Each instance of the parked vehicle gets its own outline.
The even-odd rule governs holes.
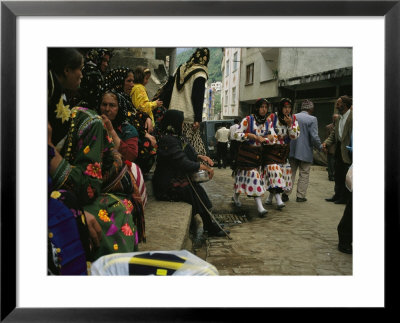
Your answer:
[[[200,127],[201,137],[202,137],[207,154],[211,159],[216,160],[216,154],[217,142],[215,138],[215,134],[219,127],[224,126],[229,129],[234,123],[234,119],[227,119],[225,120],[210,120],[202,122]],[[227,153],[229,154],[229,148]],[[229,161],[229,155],[228,159]]]

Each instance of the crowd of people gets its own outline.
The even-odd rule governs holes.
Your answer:
[[[127,253],[137,251],[140,243],[146,243],[145,209],[148,197],[143,177],[155,168],[152,179],[154,196],[159,200],[182,201],[192,204],[192,220],[200,215],[203,228],[211,237],[229,235],[211,214],[212,203],[203,187],[188,175],[202,170],[212,179],[214,162],[207,156],[199,129],[210,55],[208,48],[198,48],[187,62],[177,67],[169,104],[165,108],[161,99],[149,99],[146,88],[151,73],[149,68],[139,66],[134,69],[123,67],[107,69],[114,53],[106,49],[81,50],[70,48],[48,48],[48,273],[58,275],[88,275],[87,264],[112,253]],[[235,120],[233,127],[220,129],[216,135],[218,142],[218,167],[226,167],[227,143],[231,142],[230,153],[234,179],[233,203],[240,208],[240,194],[253,197],[260,217],[265,217],[267,211],[262,204],[271,205],[275,198],[277,209],[283,209],[292,189],[295,173],[299,168],[299,183],[297,187],[297,202],[304,202],[312,156],[312,145],[321,150],[335,143],[335,181],[343,180],[350,162],[342,146],[350,146],[342,130],[349,132],[349,127],[339,120],[327,140],[322,145],[317,135],[316,118],[311,116],[313,105],[308,99],[302,105],[302,113],[292,114],[292,100],[283,97],[276,113],[271,113],[271,103],[266,99],[256,100],[253,113],[240,120]],[[350,121],[347,96],[338,105],[338,111]],[[343,199],[348,196],[340,186],[332,200]],[[348,247],[350,237],[346,236],[343,249]],[[348,223],[344,229],[348,236]],[[262,196],[269,195],[263,203]]]

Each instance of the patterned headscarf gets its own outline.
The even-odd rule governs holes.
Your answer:
[[[109,93],[113,94],[116,96],[118,103],[118,112],[116,117],[112,122],[114,129],[118,128],[121,124],[127,121],[129,108],[129,101],[121,94],[113,90],[110,90],[103,93],[102,98],[105,94]],[[101,114],[101,110],[99,106],[98,113]]]
[[[201,71],[206,73],[208,79],[208,70],[207,66],[210,58],[210,52],[208,48],[197,48],[188,61],[179,66],[176,73],[176,83],[178,91],[181,91],[184,85],[191,77],[193,75]]]
[[[90,50],[89,50],[86,56],[89,61],[91,61],[98,66],[100,65],[104,56],[105,55],[109,55],[111,59],[112,55],[112,53],[110,50],[103,48],[94,48]]]
[[[196,50],[189,59],[186,63],[186,69],[190,68],[191,67],[196,64],[198,65],[202,65],[207,66],[210,58],[210,52],[208,48],[197,48]]]
[[[104,83],[104,87],[105,91],[115,90],[115,91],[119,93],[123,93],[124,91],[124,82],[129,72],[133,74],[133,70],[129,68],[125,67],[119,67],[113,69],[105,76]]]
[[[161,123],[161,130],[162,134],[167,134],[181,136],[182,132],[184,118],[184,114],[182,111],[174,110],[167,110]]]
[[[267,99],[263,98],[261,98],[256,101],[254,106],[253,115],[257,124],[261,124],[265,123],[268,115],[268,113],[265,114],[265,116],[261,116],[259,113],[260,108],[263,103],[266,103],[268,107],[270,104],[270,103]]]

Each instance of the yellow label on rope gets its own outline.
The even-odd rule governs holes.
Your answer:
[[[160,275],[165,276],[167,275],[167,270],[158,268],[156,272],[156,275]]]

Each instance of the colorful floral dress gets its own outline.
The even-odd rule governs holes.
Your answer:
[[[150,117],[147,113],[137,110],[131,103],[130,108],[131,108],[128,112],[128,121],[137,129],[139,137],[138,138],[138,154],[137,158],[135,162],[141,169],[144,174],[148,173],[151,169],[155,161],[157,150],[157,146],[153,147],[150,141],[146,136],[146,132],[147,130],[145,125],[146,119]]]
[[[100,225],[103,233],[100,247],[93,249],[89,260],[93,261],[104,255],[116,252],[131,252],[136,251],[140,236],[135,223],[135,217],[139,210],[137,205],[132,202],[131,195],[127,192],[102,193],[105,180],[113,170],[115,162],[114,157],[115,152],[111,138],[107,136],[101,117],[92,110],[76,107],[65,114],[65,119],[71,123],[65,141],[57,146],[63,158],[53,177],[53,190],[69,190],[75,192],[79,203],[85,211],[93,214]]]
[[[265,191],[264,173],[260,161],[260,166],[252,169],[241,169],[239,165],[238,167],[235,179],[234,188],[235,193],[243,193],[250,197],[259,197],[264,195]],[[258,143],[253,140],[248,139],[248,134],[251,133],[259,136],[266,137],[269,133],[273,132],[271,122],[268,117],[264,123],[258,125],[253,115],[250,115],[243,119],[240,124],[234,135],[234,139],[242,142],[242,145],[249,145],[253,147],[257,147],[262,148],[262,144]],[[274,143],[267,140],[264,144],[270,145]]]
[[[264,166],[264,171],[266,187],[266,190],[277,190],[277,193],[288,190],[292,189],[292,171],[289,163],[287,157],[285,157],[286,163],[281,163],[269,164]],[[271,114],[269,117],[276,136],[276,141],[274,145],[287,146],[287,154],[289,151],[290,140],[294,140],[298,138],[300,134],[300,129],[295,115],[292,116],[292,123],[290,127],[280,122],[277,114]],[[268,147],[272,148],[273,146]]]

